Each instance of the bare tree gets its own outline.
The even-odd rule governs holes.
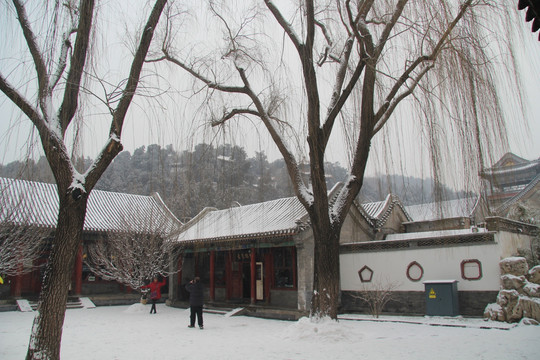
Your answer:
[[[114,280],[137,290],[156,275],[170,276],[170,261],[177,258],[176,251],[179,247],[174,247],[172,242],[168,240],[170,224],[167,219],[156,214],[147,216],[138,216],[134,219],[122,219],[124,231],[110,234],[100,238],[96,242],[88,244],[88,255],[85,261],[92,272],[106,280]]]
[[[362,283],[362,289],[351,296],[364,302],[369,308],[372,315],[376,318],[378,318],[382,312],[386,304],[393,299],[394,291],[399,285],[399,283],[386,281],[384,282],[379,278],[375,278],[372,282],[366,283]]]
[[[496,1],[468,0],[450,3],[443,0],[410,1],[406,0],[382,1],[366,0],[302,1],[277,5],[273,0],[265,0],[263,9],[253,4],[242,8],[236,3],[213,0],[208,3],[216,23],[222,24],[223,46],[204,58],[195,48],[188,55],[174,50],[174,17],[168,17],[169,34],[163,46],[163,59],[178,66],[198,81],[197,91],[205,87],[213,126],[221,126],[231,119],[257,119],[264,125],[284,159],[297,196],[308,212],[315,242],[314,265],[314,285],[311,309],[313,315],[337,318],[339,295],[339,241],[341,228],[351,205],[361,189],[373,138],[395,117],[396,109],[407,100],[418,126],[424,129],[436,180],[442,168],[442,138],[459,139],[452,147],[467,155],[465,162],[474,168],[474,163],[483,163],[495,138],[504,146],[505,132],[489,54],[501,34],[489,33],[490,25],[486,26],[481,22],[496,15]],[[326,184],[324,161],[331,135],[338,125],[343,126],[350,142],[350,173],[335,202],[330,201]],[[306,129],[305,141],[299,145],[309,152],[309,180],[304,182],[300,165],[304,160],[296,155],[291,129]],[[265,15],[270,15],[281,30],[275,33]],[[282,43],[275,45],[271,39],[282,39]],[[446,135],[441,129],[450,129]]]
[[[114,94],[115,107],[111,106],[111,99],[107,99],[111,118],[109,136],[95,161],[83,172],[78,171],[71,158],[66,139],[69,128],[74,129],[74,119],[84,116],[79,105],[87,61],[91,56],[89,49],[94,22],[94,0],[88,0],[47,3],[42,21],[50,20],[45,38],[37,35],[33,28],[36,24],[30,20],[23,1],[13,0],[13,6],[3,10],[14,15],[17,20],[34,67],[37,86],[29,89],[19,89],[12,85],[9,75],[0,74],[0,91],[28,117],[39,134],[45,155],[50,165],[57,185],[59,200],[59,212],[55,235],[46,268],[37,312],[32,330],[26,359],[58,359],[60,355],[60,344],[68,290],[77,250],[81,241],[88,197],[101,176],[117,154],[122,150],[121,137],[125,117],[139,83],[142,68],[157,24],[167,0],[157,0],[142,31],[127,79]],[[35,91],[32,97],[27,97],[25,91]]]
[[[50,228],[42,224],[32,222],[32,209],[28,208],[29,200],[23,198],[29,194],[19,193],[17,197],[11,196],[10,185],[2,183],[0,186],[0,274],[14,276],[30,272],[35,269],[35,261],[41,257],[42,253],[42,247],[52,232]]]

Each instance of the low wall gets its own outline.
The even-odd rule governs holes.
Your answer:
[[[270,299],[270,304],[274,306],[294,308],[295,310],[298,306],[298,292],[293,290],[271,290]]]
[[[425,315],[426,309],[426,305],[425,292],[415,291],[396,291],[392,293],[392,298],[383,309],[383,313],[397,314],[420,315]],[[481,317],[487,304],[494,302],[497,296],[497,291],[458,291],[459,314],[465,316],[473,316]],[[345,313],[350,312],[354,312],[370,314],[370,310],[367,304],[357,297],[358,292],[354,291],[342,291],[341,298],[341,312]]]

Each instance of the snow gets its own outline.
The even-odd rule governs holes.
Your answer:
[[[190,310],[167,307],[158,303],[157,314],[149,315],[150,305],[135,304],[131,306],[98,307],[93,309],[74,309],[66,311],[61,351],[61,359],[276,359],[491,359],[538,359],[540,326],[513,325],[499,322],[487,322],[480,319],[424,317],[400,317],[384,316],[378,319],[365,315],[342,315],[339,323],[324,319],[318,322],[312,322],[306,318],[293,322],[204,313],[205,330],[187,328]],[[25,358],[34,313],[15,312],[0,312],[0,358],[7,360]]]

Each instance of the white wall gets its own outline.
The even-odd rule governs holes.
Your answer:
[[[491,244],[455,246],[415,249],[404,249],[345,254],[340,254],[341,289],[345,291],[363,290],[368,283],[362,283],[358,274],[359,270],[366,265],[373,270],[373,282],[378,281],[383,284],[392,283],[399,283],[395,291],[424,291],[423,281],[436,280],[458,280],[458,291],[498,291],[500,286],[499,262],[502,258],[515,255],[517,248],[530,246],[529,237],[502,232],[495,235],[495,243]],[[482,277],[478,280],[464,280],[461,275],[461,261],[475,259],[480,261],[482,270]],[[414,261],[421,265],[424,271],[421,280],[415,282],[408,279],[406,273],[408,265]]]

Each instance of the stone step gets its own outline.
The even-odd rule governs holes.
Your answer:
[[[66,305],[66,309],[80,309],[85,307],[82,302],[80,298],[70,297],[67,302]],[[38,306],[38,302],[36,301],[28,301],[28,303],[33,311],[36,311]]]

